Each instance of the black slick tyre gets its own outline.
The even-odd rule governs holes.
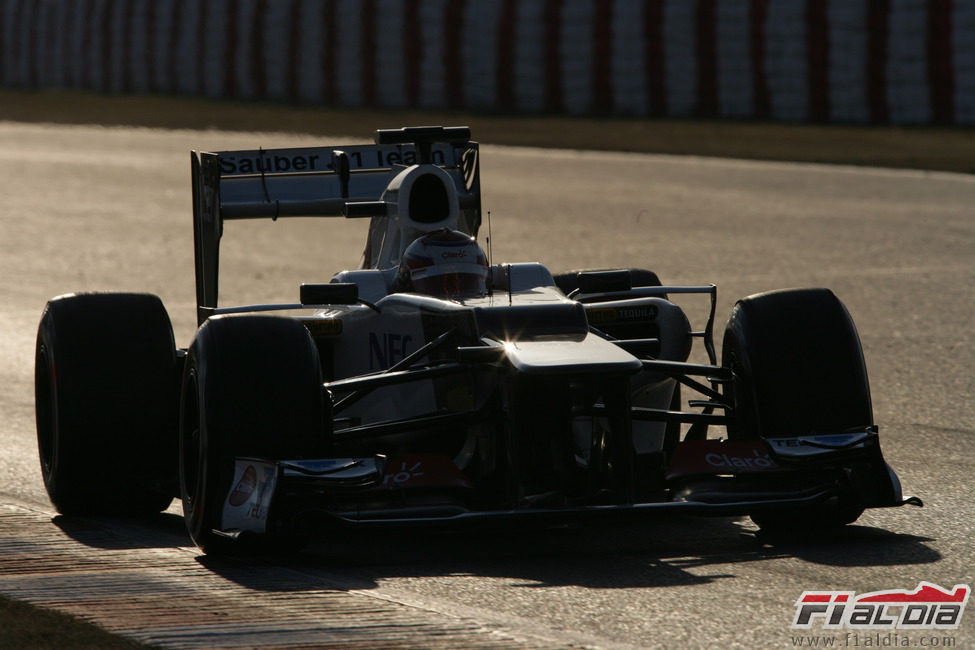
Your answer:
[[[106,514],[147,515],[166,509],[175,493],[178,374],[171,322],[161,301],[154,295],[108,293],[67,295],[50,300],[45,308],[38,329],[35,352],[35,405],[39,456],[46,490],[57,510],[64,515]]]
[[[325,401],[318,351],[309,333],[299,321],[280,317],[250,315],[212,318],[201,327],[188,353],[183,376],[179,427],[180,489],[186,525],[193,542],[207,554],[221,554],[243,549],[221,532],[223,503],[230,491],[236,456],[273,460],[308,458],[322,455],[324,440]],[[272,540],[274,531],[267,531],[264,541]]]
[[[732,369],[735,378],[733,386],[736,417],[729,426],[729,438],[740,439],[763,437],[785,438],[818,433],[835,433],[873,424],[870,390],[860,341],[852,319],[844,306],[829,289],[799,289],[763,293],[740,300],[734,307],[723,337],[722,354],[723,365]]]
[[[735,305],[723,336],[722,363],[733,371],[734,416],[728,426],[729,439],[786,438],[814,434],[837,433],[873,425],[871,397],[861,344],[853,321],[843,303],[829,289],[794,289],[757,294],[741,300]],[[860,504],[849,500],[813,508],[756,515],[751,518],[766,531],[780,531],[841,526],[857,519],[864,509]]]

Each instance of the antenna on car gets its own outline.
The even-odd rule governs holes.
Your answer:
[[[488,229],[487,243],[488,249],[488,262],[489,266],[493,266],[492,236],[491,227],[491,212],[490,210],[487,211]]]
[[[509,300],[509,305],[513,304],[512,286],[511,279],[511,263],[505,265],[507,278],[507,284]]]

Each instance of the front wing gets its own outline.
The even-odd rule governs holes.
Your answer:
[[[304,533],[337,527],[458,527],[481,524],[504,525],[575,523],[608,520],[638,521],[678,515],[727,516],[752,515],[798,508],[813,508],[851,499],[871,508],[922,504],[918,497],[903,497],[897,476],[883,459],[875,429],[865,431],[798,438],[737,441],[707,440],[681,442],[665,470],[665,487],[651,499],[639,503],[579,504],[554,503],[512,508],[478,509],[470,507],[466,498],[475,488],[447,456],[438,454],[404,454],[394,457],[341,458],[277,461],[255,458],[236,458],[234,479],[223,503],[222,528],[215,533],[231,537],[269,533]]]

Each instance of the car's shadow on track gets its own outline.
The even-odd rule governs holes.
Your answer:
[[[183,547],[192,545],[181,516],[166,512],[138,518],[123,518],[107,516],[97,516],[87,517],[58,515],[52,518],[52,523],[74,540],[89,547],[105,550],[115,550],[149,548]]]
[[[499,530],[440,533],[356,533],[317,542],[301,552],[277,556],[197,557],[201,564],[218,574],[241,585],[260,590],[336,589],[341,590],[370,589],[390,578],[499,578],[514,586],[534,587],[577,586],[598,589],[643,588],[700,584],[735,577],[734,565],[790,557],[828,566],[889,566],[937,562],[942,556],[925,544],[932,539],[894,533],[879,528],[852,526],[831,533],[797,539],[772,540],[759,535],[742,520],[731,518],[706,519],[682,518],[660,523],[622,526],[576,527],[540,530]]]
[[[817,565],[847,567],[934,563],[942,556],[926,544],[933,539],[895,533],[877,527],[853,525],[819,535],[804,531],[801,536],[770,538],[757,532],[745,519],[680,517],[654,523],[533,529],[509,528],[460,531],[338,531],[298,552],[270,554],[244,554],[221,557],[198,555],[196,561],[212,572],[238,584],[261,591],[366,590],[375,588],[385,579],[421,577],[434,578],[499,578],[524,587],[580,586],[597,589],[644,588],[701,584],[735,577],[734,565],[792,557]],[[181,516],[164,512],[151,518],[127,519],[108,517],[54,517],[51,521],[76,542],[95,549],[112,550],[191,547]]]

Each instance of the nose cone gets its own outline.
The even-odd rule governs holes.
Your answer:
[[[638,372],[642,366],[640,360],[612,343],[592,334],[586,334],[581,338],[569,335],[536,339],[521,339],[505,343],[506,356],[513,367],[521,373],[535,375],[559,375],[630,374]]]

